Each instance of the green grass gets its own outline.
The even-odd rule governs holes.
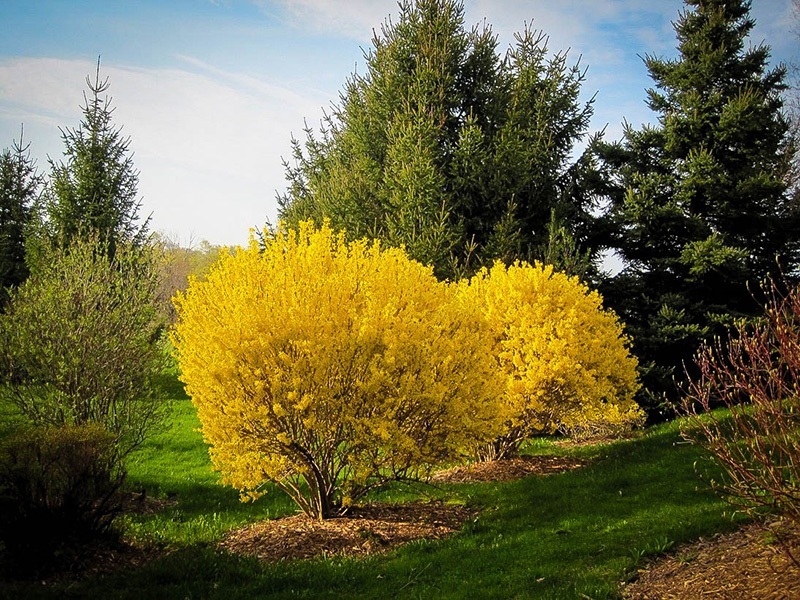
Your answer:
[[[129,462],[129,486],[135,490],[145,489],[149,495],[173,499],[175,504],[154,515],[125,518],[121,524],[127,536],[155,542],[169,552],[148,565],[96,579],[55,586],[0,584],[0,597],[179,598],[470,598],[616,598],[620,582],[631,574],[642,557],[662,551],[671,545],[732,528],[724,513],[727,507],[698,481],[692,464],[699,458],[696,448],[682,443],[676,423],[651,428],[643,437],[605,445],[570,448],[539,440],[526,451],[538,454],[569,454],[593,459],[589,467],[548,477],[531,477],[509,483],[448,485],[440,488],[392,488],[374,498],[394,501],[429,495],[466,503],[480,510],[477,518],[448,540],[415,542],[390,553],[365,559],[337,558],[264,564],[217,550],[215,543],[228,529],[251,521],[289,514],[295,510],[286,496],[274,489],[256,503],[240,504],[236,491],[218,485],[218,476],[212,471],[192,404],[178,393],[172,401],[171,427],[152,438]]]

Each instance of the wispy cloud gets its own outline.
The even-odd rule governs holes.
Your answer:
[[[396,0],[349,0],[345,2],[338,0],[255,0],[263,7],[268,8],[276,5],[283,10],[285,15],[295,26],[327,33],[343,35],[361,42],[369,42],[372,38],[373,30],[379,30],[386,17],[392,12],[397,13],[398,6]]]
[[[115,121],[130,138],[136,166],[140,171],[140,188],[146,211],[153,211],[155,227],[167,230],[185,230],[187,222],[197,224],[194,235],[215,241],[245,241],[248,229],[276,216],[275,183],[284,181],[280,157],[289,155],[290,130],[302,127],[304,116],[313,120],[323,106],[320,98],[247,76],[223,72],[186,56],[194,71],[175,69],[148,69],[104,64],[100,73],[110,79]],[[32,139],[42,167],[44,153],[58,159],[62,150],[56,125],[72,127],[78,124],[86,74],[94,71],[92,62],[50,59],[19,58],[0,61],[0,114],[6,122],[25,122],[27,139]]]

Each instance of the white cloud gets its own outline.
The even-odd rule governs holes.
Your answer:
[[[300,132],[304,117],[314,120],[328,100],[306,90],[290,90],[274,83],[245,76],[221,72],[192,59],[184,59],[194,70],[148,69],[103,64],[100,75],[110,77],[109,93],[115,106],[114,121],[130,137],[146,212],[153,212],[153,227],[170,231],[184,231],[216,243],[241,243],[246,241],[248,227],[262,225],[267,217],[274,222],[276,214],[275,189],[285,186],[281,157],[289,155],[290,131]],[[86,74],[95,72],[91,62],[50,59],[17,58],[0,62],[0,132],[7,144],[19,134],[19,122],[25,122],[26,136],[43,167],[45,153],[58,159],[62,150],[57,125],[74,127],[78,124]]]
[[[363,42],[369,42],[372,38],[373,30],[379,31],[387,16],[392,13],[397,14],[398,6],[396,0],[349,0],[345,2],[338,0],[277,0],[269,2],[263,0],[258,3],[264,6],[275,3],[283,7],[290,21],[296,26],[321,32],[339,34]]]

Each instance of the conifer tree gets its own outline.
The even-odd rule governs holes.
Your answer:
[[[130,146],[130,138],[123,137],[121,129],[113,127],[111,99],[105,94],[109,87],[109,80],[100,78],[100,64],[99,59],[94,80],[86,78],[89,94],[84,93],[83,118],[77,129],[62,129],[65,161],[56,162],[51,160],[51,186],[47,214],[49,224],[61,244],[68,245],[75,236],[97,238],[109,257],[113,257],[117,244],[122,241],[140,244],[147,234],[148,219],[140,223],[138,214],[142,201],[137,197],[138,173],[134,168]]]
[[[321,224],[327,217],[335,228],[347,229],[349,236],[378,238],[392,246],[404,245],[412,257],[433,266],[439,278],[469,274],[497,257],[505,260],[538,258],[548,240],[551,215],[580,243],[584,243],[590,203],[579,190],[585,164],[570,158],[575,144],[584,137],[592,111],[591,102],[581,103],[578,97],[585,72],[577,65],[569,66],[564,52],[549,56],[544,34],[525,28],[505,55],[499,55],[497,38],[488,26],[465,29],[463,4],[458,0],[409,0],[401,3],[398,22],[386,21],[366,55],[366,72],[353,74],[318,134],[307,127],[305,141],[293,140],[293,161],[286,163],[288,190],[279,200],[282,219],[291,226],[311,217]]]
[[[644,383],[655,396],[674,389],[673,378],[683,375],[682,363],[690,358],[701,340],[721,331],[720,326],[759,311],[747,287],[770,273],[795,271],[800,257],[800,208],[787,189],[790,165],[795,146],[782,108],[785,68],[768,69],[769,46],[747,44],[754,23],[745,0],[686,0],[687,7],[674,25],[678,41],[678,58],[667,60],[648,55],[644,60],[656,87],[648,91],[647,105],[657,114],[657,123],[637,130],[626,124],[623,142],[598,145],[610,173],[608,221],[615,234],[610,243],[624,261],[625,269],[606,285],[604,296],[628,324],[636,352],[645,366]]]
[[[30,156],[30,144],[24,144],[22,131],[19,141],[14,141],[10,149],[5,149],[0,156],[0,307],[5,302],[7,288],[18,285],[26,279],[28,270],[25,259],[25,236],[41,186],[41,179]]]

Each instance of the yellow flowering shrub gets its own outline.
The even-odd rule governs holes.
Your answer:
[[[603,309],[600,294],[591,291],[576,278],[554,271],[552,266],[517,263],[507,268],[498,262],[489,270],[483,269],[470,280],[457,283],[463,303],[479,307],[491,329],[495,345],[494,354],[500,377],[504,380],[505,390],[503,401],[504,432],[491,444],[481,447],[477,457],[486,460],[515,454],[521,442],[535,433],[559,430],[578,432],[609,428],[628,427],[642,420],[643,415],[633,398],[638,388],[636,359],[629,354],[620,324],[613,313]]]
[[[321,519],[339,513],[370,489],[387,481],[424,475],[433,466],[455,458],[499,434],[496,403],[500,393],[491,355],[493,341],[476,309],[455,301],[456,289],[436,281],[431,269],[408,259],[403,251],[361,241],[347,243],[343,234],[305,222],[296,230],[282,230],[229,255],[223,255],[202,281],[195,279],[175,300],[179,321],[172,335],[184,382],[197,410],[214,466],[222,473],[224,482],[238,488],[246,500],[262,494],[265,482],[273,481],[288,493],[306,513]]]

